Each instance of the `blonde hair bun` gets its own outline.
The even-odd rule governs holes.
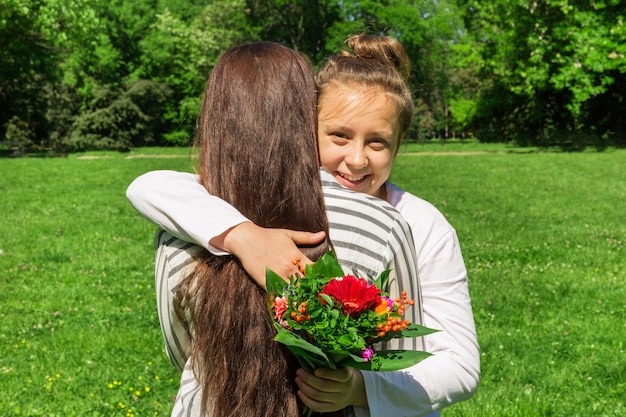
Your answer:
[[[358,34],[348,38],[346,43],[349,50],[341,53],[344,56],[351,56],[355,58],[370,59],[376,60],[384,64],[395,68],[406,82],[410,73],[410,60],[403,46],[395,39],[390,37],[362,34]]]

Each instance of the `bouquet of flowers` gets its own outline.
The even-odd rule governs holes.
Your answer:
[[[386,288],[390,270],[381,272],[374,284],[369,284],[366,279],[345,275],[332,250],[322,256],[317,262],[306,266],[302,277],[290,277],[289,284],[271,270],[266,270],[266,284],[269,300],[268,304],[277,332],[275,340],[285,345],[298,359],[302,367],[309,371],[319,368],[335,369],[346,366],[373,371],[392,371],[406,368],[430,356],[427,352],[410,350],[374,351],[375,343],[402,337],[420,337],[437,331],[403,320],[404,310],[414,304],[404,294],[393,301],[382,289]]]

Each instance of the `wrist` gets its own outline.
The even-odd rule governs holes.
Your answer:
[[[251,240],[252,233],[259,227],[247,220],[247,222],[243,222],[228,229],[218,236],[210,240],[210,244],[233,255],[238,256],[242,248],[245,248]]]

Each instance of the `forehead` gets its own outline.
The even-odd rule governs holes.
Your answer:
[[[342,121],[347,122],[351,120],[366,118],[368,120],[383,120],[391,125],[395,125],[398,120],[398,112],[396,102],[381,88],[353,84],[345,86],[328,86],[319,98],[318,105],[318,117],[321,122]]]

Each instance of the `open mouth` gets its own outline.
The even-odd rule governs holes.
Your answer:
[[[337,174],[349,181],[356,182],[357,182],[363,179],[366,176],[360,176],[356,177],[347,175],[345,174],[339,173]]]
[[[351,186],[353,187],[363,182],[367,175],[357,176],[353,176],[346,174],[338,172],[335,172],[335,176],[336,176],[340,183],[346,186]]]

